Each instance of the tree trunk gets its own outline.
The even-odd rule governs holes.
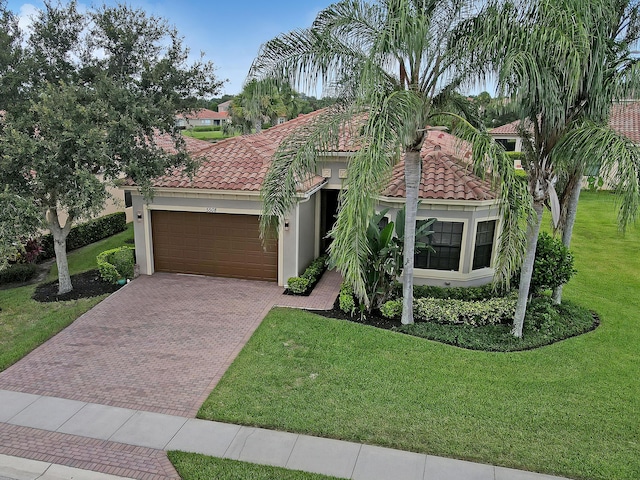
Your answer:
[[[414,267],[415,239],[416,221],[419,189],[421,174],[421,161],[419,147],[418,150],[410,150],[405,153],[406,214],[404,230],[403,286],[403,307],[401,320],[402,324],[410,324],[414,323],[413,314],[413,287],[414,281],[413,277]]]
[[[73,216],[70,214],[66,221],[65,226],[61,228],[56,208],[49,208],[47,212],[47,224],[52,234],[54,242],[54,249],[58,271],[58,294],[61,295],[70,292],[73,288],[70,276],[66,248],[66,239],[70,231],[73,220]]]
[[[534,221],[528,226],[527,237],[527,247],[525,257],[521,269],[518,300],[515,313],[512,334],[517,337],[522,337],[524,321],[529,295],[529,291],[535,257],[537,243],[542,217],[544,205],[540,202],[535,202],[533,206],[536,215],[532,220]]]
[[[568,249],[571,243],[572,233],[575,222],[581,189],[582,171],[575,173],[575,177],[570,180],[570,188],[566,193],[569,197],[566,207],[566,215],[564,225],[562,231],[562,242]],[[560,285],[554,289],[552,299],[554,304],[559,305],[562,299],[563,285]]]

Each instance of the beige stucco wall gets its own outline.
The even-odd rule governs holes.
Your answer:
[[[234,195],[226,192],[188,191],[184,189],[158,189],[153,200],[147,204],[138,192],[132,192],[136,256],[141,274],[153,274],[153,244],[151,224],[151,210],[162,210],[259,215],[261,211],[261,203],[258,195]],[[472,269],[477,222],[488,220],[497,220],[496,237],[500,230],[498,208],[495,202],[456,202],[435,200],[430,202],[422,201],[417,219],[436,218],[441,221],[458,221],[464,223],[460,267],[455,271],[415,269],[415,283],[445,286],[465,286],[485,284],[491,281],[494,273],[493,268]],[[288,278],[300,275],[319,252],[320,190],[302,199],[284,218],[278,236],[278,284],[285,285]],[[403,204],[397,199],[387,198],[379,202],[379,210],[389,208],[388,216],[392,221]],[[336,177],[327,177],[328,184],[340,182],[336,168]],[[495,260],[495,238],[493,254]]]
[[[500,219],[498,205],[494,202],[467,202],[437,201],[429,202],[425,200],[421,202],[417,217],[419,221],[431,218],[446,222],[463,222],[463,237],[459,269],[455,271],[447,271],[431,269],[414,269],[414,284],[419,285],[456,286],[474,286],[489,283],[493,280],[494,268],[472,269],[477,227],[478,222],[490,220],[497,220],[497,225],[491,264],[494,264],[497,244],[500,227]],[[403,205],[392,198],[379,202],[378,211],[389,208],[387,215],[391,221],[395,221],[396,215]]]
[[[136,257],[139,268],[140,274],[150,275],[154,273],[152,228],[151,227],[151,211],[156,210],[163,210],[193,212],[199,212],[256,215],[261,214],[261,203],[258,195],[232,195],[216,192],[157,189],[154,198],[147,203],[139,193],[133,191],[132,195]],[[298,275],[297,266],[298,250],[296,246],[296,214],[294,212],[286,218],[292,218],[289,229],[285,231],[284,226],[280,229],[278,241],[278,256],[279,260],[278,277],[278,284],[283,285],[289,277]]]

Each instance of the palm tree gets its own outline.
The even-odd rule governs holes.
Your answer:
[[[620,204],[619,224],[623,230],[628,223],[634,219],[637,211],[639,195],[637,177],[640,167],[640,152],[635,144],[608,127],[608,121],[614,102],[624,100],[637,94],[640,80],[638,59],[633,57],[632,48],[636,47],[640,38],[640,7],[636,1],[620,0],[604,2],[599,9],[593,8],[598,4],[592,4],[593,11],[584,20],[590,23],[588,27],[593,33],[589,53],[583,60],[581,86],[574,109],[576,118],[571,132],[564,142],[561,179],[562,187],[559,191],[560,207],[560,220],[558,226],[564,245],[569,248],[577,211],[580,190],[585,168],[593,164],[598,165],[603,176],[617,179]],[[561,304],[562,286],[558,286],[553,293],[554,303]]]
[[[420,152],[428,123],[447,105],[463,106],[462,98],[453,92],[463,79],[455,64],[458,60],[450,51],[453,30],[474,2],[463,0],[379,0],[372,4],[359,0],[343,0],[321,11],[310,28],[281,35],[263,45],[250,71],[249,79],[284,81],[302,90],[320,83],[341,99],[337,105],[316,117],[316,121],[300,134],[282,143],[263,185],[263,224],[264,228],[273,219],[281,219],[294,204],[297,184],[316,171],[317,151],[330,151],[345,130],[351,129],[359,148],[349,163],[345,189],[341,193],[339,213],[332,234],[334,238],[330,252],[332,260],[361,300],[368,304],[363,278],[369,252],[366,231],[379,194],[386,184],[393,166],[403,157],[405,162],[406,203],[405,242],[403,265],[403,323],[413,323],[413,273],[416,217],[421,166]],[[501,148],[473,129],[465,128],[465,136],[473,141],[474,158],[480,159],[483,172],[490,170],[495,178],[502,176],[501,193],[518,191],[512,166]],[[502,265],[498,270],[503,273],[511,269],[519,255],[518,246],[524,244],[517,228],[523,209],[503,202],[507,231],[500,244]]]
[[[473,63],[483,72],[497,71],[498,91],[515,99],[519,107],[529,191],[535,212],[528,224],[526,253],[521,270],[519,295],[513,334],[521,337],[538,235],[544,206],[550,205],[556,227],[561,217],[561,207],[555,189],[559,177],[563,175],[573,183],[565,197],[565,217],[570,219],[564,228],[569,236],[576,208],[579,184],[585,164],[595,158],[600,160],[607,170],[617,161],[621,176],[623,199],[620,220],[623,225],[635,217],[638,204],[638,150],[606,127],[606,117],[613,98],[637,85],[637,66],[629,58],[627,40],[638,36],[637,8],[622,0],[525,0],[521,2],[490,2],[476,18],[460,27],[461,49],[471,49],[474,53]],[[468,33],[482,31],[483,35],[474,37]]]

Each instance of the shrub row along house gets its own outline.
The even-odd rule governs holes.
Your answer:
[[[272,281],[284,286],[288,278],[299,275],[328,245],[327,233],[332,229],[349,157],[357,150],[346,134],[336,151],[319,152],[321,161],[316,176],[298,186],[298,202],[283,220],[278,233],[262,243],[259,230],[259,218],[262,208],[260,190],[274,153],[282,141],[296,129],[311,121],[318,112],[313,112],[256,134],[230,138],[214,144],[186,138],[189,153],[202,162],[192,179],[178,171],[155,180],[154,198],[147,203],[134,184],[123,188],[132,194],[136,256],[142,274],[152,274],[157,271],[187,273]],[[435,232],[427,240],[434,250],[420,252],[416,256],[415,283],[420,284],[463,286],[483,284],[492,280],[496,243],[501,229],[497,196],[489,183],[471,174],[471,155],[456,137],[440,131],[429,131],[421,152],[423,162],[418,221],[437,218],[431,229]],[[392,221],[405,202],[404,165],[401,161],[396,167],[386,189],[379,198],[379,210],[389,208],[387,215]]]

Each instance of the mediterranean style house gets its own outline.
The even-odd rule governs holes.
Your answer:
[[[335,151],[319,152],[319,167],[315,176],[298,188],[298,203],[282,220],[278,233],[263,244],[259,235],[259,218],[262,208],[260,190],[274,154],[280,143],[296,129],[311,121],[318,112],[313,112],[256,134],[229,138],[214,144],[188,139],[188,151],[202,162],[192,179],[177,171],[155,180],[155,193],[152,200],[146,202],[135,185],[122,187],[132,195],[136,256],[141,274],[152,274],[157,271],[174,272],[272,281],[285,286],[288,278],[301,274],[311,261],[322,253],[328,245],[327,233],[332,228],[349,160],[356,149],[346,137]],[[421,152],[423,163],[418,221],[437,218],[431,229],[435,232],[427,239],[435,251],[416,255],[415,284],[452,285],[477,285],[490,282],[494,272],[495,247],[500,231],[499,207],[496,194],[489,183],[471,174],[471,154],[457,138],[443,131],[429,131]],[[405,202],[404,166],[402,160],[394,169],[388,185],[379,198],[378,209],[388,209],[387,216],[392,221]]]

